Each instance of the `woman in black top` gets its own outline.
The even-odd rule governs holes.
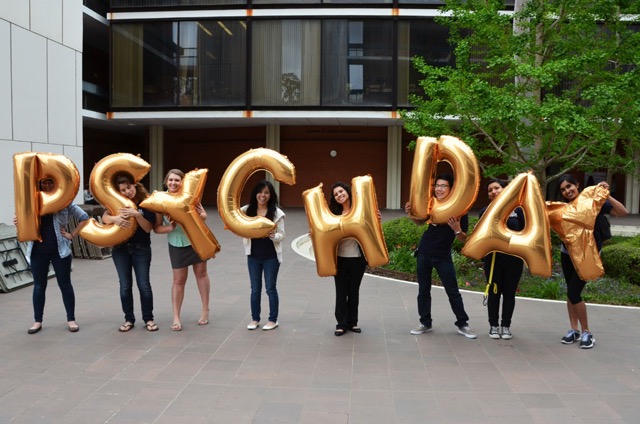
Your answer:
[[[493,252],[483,258],[485,275],[488,282],[491,276],[491,286],[489,290],[487,303],[489,324],[490,324],[489,336],[494,339],[511,339],[513,335],[510,331],[511,321],[515,305],[516,292],[523,270],[523,260],[515,256],[497,252]],[[515,231],[522,231],[525,225],[524,214],[521,208],[516,208],[509,216],[506,224],[509,229]],[[489,200],[493,201],[507,184],[507,182],[499,179],[491,179],[486,186]],[[499,326],[500,297],[502,297],[502,319]],[[482,217],[488,207],[484,207],[478,216]],[[493,261],[493,273],[491,271]]]

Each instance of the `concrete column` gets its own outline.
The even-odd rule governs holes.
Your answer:
[[[152,166],[149,173],[150,183],[149,190],[163,190],[164,168],[163,170],[164,148],[164,128],[160,125],[153,125],[149,127],[149,159]]]
[[[388,209],[401,209],[401,174],[402,152],[402,126],[388,126],[387,147],[387,194],[385,207]]]
[[[268,124],[266,127],[266,145],[265,147],[275,151],[280,152],[280,126],[275,124]],[[272,175],[268,172],[266,172],[266,179],[272,183],[277,195],[280,196],[280,186],[278,181],[274,179]]]
[[[632,174],[627,174],[625,178],[626,179],[625,190],[625,206],[630,214],[636,214],[640,213],[640,182],[638,181],[637,172]]]

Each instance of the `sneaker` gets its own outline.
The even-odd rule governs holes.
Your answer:
[[[263,326],[263,331],[267,331],[272,330],[278,327],[280,323],[276,322],[270,321],[268,323]]]
[[[458,333],[470,339],[476,339],[477,337],[476,333],[471,330],[469,326],[463,326],[458,328]]]
[[[247,326],[247,329],[250,330],[256,330],[259,326],[259,322],[255,321],[251,321]]]
[[[411,330],[410,333],[413,335],[418,335],[432,331],[432,327],[433,326],[429,325],[420,324],[420,325]]]
[[[593,337],[592,333],[588,332],[583,332],[582,336],[581,337],[579,347],[582,349],[589,349],[593,347],[595,342],[595,338]]]
[[[510,332],[510,328],[508,327],[502,327],[501,332],[501,338],[507,340],[512,339],[513,337],[512,333]]]
[[[502,336],[500,336],[499,327],[495,326],[491,326],[490,329],[489,333],[489,337],[493,339],[498,339]]]
[[[574,329],[570,329],[567,333],[560,341],[564,344],[571,344],[579,340],[580,338],[580,332]]]

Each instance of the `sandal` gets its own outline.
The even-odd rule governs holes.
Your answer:
[[[197,321],[197,325],[202,326],[209,324],[209,322],[208,318],[201,318]]]
[[[335,336],[341,336],[345,334],[345,330],[341,328],[337,329],[336,329],[334,333]]]
[[[147,330],[147,331],[152,332],[158,331],[159,328],[158,327],[153,321],[148,321],[145,326]]]
[[[182,331],[182,326],[180,322],[176,322],[171,326],[171,330],[174,331]]]
[[[68,322],[68,330],[73,333],[78,332],[79,330],[79,326],[74,322],[73,324],[69,324]]]
[[[119,332],[127,332],[134,328],[134,324],[130,322],[126,321],[123,325],[119,327]]]

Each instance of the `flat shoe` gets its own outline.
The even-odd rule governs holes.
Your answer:
[[[182,331],[182,326],[180,322],[176,322],[171,326],[171,330],[174,331]]]
[[[152,332],[158,331],[159,327],[154,323],[150,321],[145,324],[147,331]]]
[[[267,331],[272,330],[278,327],[279,326],[278,322],[269,322],[263,326],[263,331]]]
[[[40,327],[32,327],[28,329],[28,334],[35,334],[39,332],[42,328],[42,325],[38,326]]]
[[[334,333],[335,336],[341,336],[345,334],[346,333],[344,329],[336,329]]]
[[[361,328],[357,326],[354,326],[350,328],[350,331],[356,333],[361,333],[362,331],[362,329]]]
[[[255,321],[253,321],[247,325],[247,329],[250,330],[256,330],[259,326],[259,322]]]
[[[209,324],[209,320],[207,319],[202,319],[198,320],[197,324],[200,326],[208,325]]]
[[[70,325],[68,328],[70,332],[75,333],[73,332],[78,332],[79,330],[79,326],[75,325],[76,326]]]

